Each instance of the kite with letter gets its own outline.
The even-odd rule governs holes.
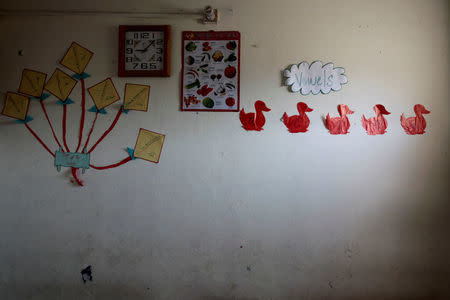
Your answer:
[[[82,143],[84,131],[86,108],[86,94],[85,79],[91,76],[84,72],[93,54],[92,52],[78,44],[73,42],[59,64],[76,73],[71,76],[57,67],[46,83],[46,74],[35,70],[23,69],[22,77],[18,91],[20,93],[7,92],[2,114],[17,119],[16,122],[22,123],[50,155],[54,157],[54,165],[59,172],[62,167],[69,167],[76,182],[79,186],[83,186],[83,182],[79,178],[78,172],[81,168],[83,174],[89,168],[101,170],[117,167],[137,158],[139,158],[158,163],[165,135],[155,133],[141,129],[135,149],[126,148],[127,157],[115,163],[104,166],[97,166],[91,163],[91,154],[96,148],[109,134],[114,128],[122,114],[128,114],[130,110],[147,111],[149,99],[150,86],[127,83],[125,87],[124,104],[120,106],[111,124],[95,143],[90,146],[90,140],[99,114],[107,114],[106,107],[120,100],[120,97],[111,78],[106,79],[87,89],[92,99],[94,104],[88,111],[96,113],[91,126],[87,133],[84,143]],[[81,113],[77,145],[71,149],[66,141],[67,129],[67,110],[69,105],[76,102],[69,97],[79,80],[81,84]],[[55,141],[57,150],[53,151],[28,124],[33,118],[27,115],[30,102],[30,96],[39,101],[43,113],[47,121]],[[62,106],[62,143],[57,136],[45,105],[46,100],[51,94],[58,99],[57,104]],[[149,132],[154,136],[149,140]],[[49,94],[43,93],[45,89]]]

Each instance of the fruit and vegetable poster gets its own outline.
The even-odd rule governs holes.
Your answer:
[[[240,53],[240,33],[236,31],[184,31],[182,35],[182,59],[183,63],[182,72],[182,89],[181,110],[186,111],[239,111]]]

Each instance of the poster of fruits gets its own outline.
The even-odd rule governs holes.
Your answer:
[[[239,111],[240,53],[240,33],[237,31],[184,31],[182,34],[182,89],[181,110],[186,111]]]

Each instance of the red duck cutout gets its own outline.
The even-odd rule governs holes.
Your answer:
[[[426,123],[425,119],[422,114],[428,114],[431,112],[427,110],[426,110],[424,106],[420,104],[416,104],[414,107],[414,112],[416,113],[416,117],[412,117],[406,118],[402,112],[401,119],[401,124],[407,134],[412,135],[420,134],[424,134],[425,133]]]
[[[244,109],[241,110],[239,115],[242,126],[245,130],[261,131],[262,130],[265,123],[265,118],[262,112],[264,111],[268,112],[270,110],[263,101],[259,100],[257,100],[254,105],[256,113],[245,113]]]
[[[294,115],[289,117],[286,112],[284,113],[283,117],[283,121],[285,125],[291,133],[306,132],[308,131],[308,126],[309,128],[310,121],[307,115],[306,116],[306,112],[310,112],[313,111],[306,103],[302,102],[298,102],[297,105],[297,109],[299,113],[299,115]]]
[[[367,133],[367,134],[372,135],[382,134],[386,133],[387,126],[387,121],[383,116],[383,115],[387,115],[391,113],[387,111],[383,105],[379,104],[378,104],[374,106],[374,110],[376,114],[376,117],[371,117],[373,118],[366,119],[364,115],[362,117],[362,126],[366,129]]]
[[[340,116],[341,117],[337,117],[331,118],[328,112],[326,119],[326,126],[330,133],[331,134],[335,135],[342,134],[347,134],[350,127],[350,123],[346,115],[348,114],[352,114],[355,112],[351,110],[350,110],[348,106],[344,104],[340,104],[339,106],[338,104],[338,109]]]

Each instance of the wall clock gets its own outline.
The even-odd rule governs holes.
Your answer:
[[[150,77],[170,77],[170,25],[121,25],[119,28],[119,60],[118,73],[119,77],[137,76]]]

